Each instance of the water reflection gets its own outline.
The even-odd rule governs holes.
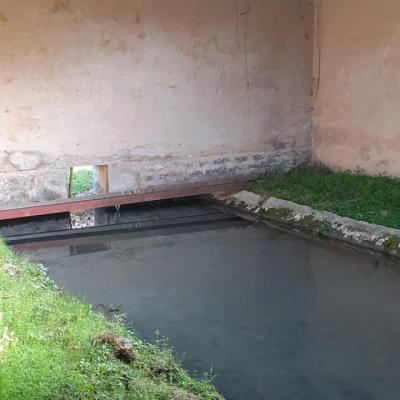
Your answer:
[[[172,235],[161,234],[144,237],[124,235],[109,237],[103,250],[90,253],[81,248],[71,257],[71,246],[32,250],[29,257],[48,266],[51,275],[59,285],[64,286],[73,294],[89,299],[94,304],[119,304],[127,316],[127,323],[148,340],[153,340],[156,329],[170,339],[178,354],[183,356],[185,366],[192,371],[212,371],[216,376],[215,384],[228,399],[261,400],[312,399],[374,399],[397,400],[400,387],[398,372],[400,365],[400,298],[398,265],[344,249],[297,238],[259,226],[248,226],[242,228],[195,231]],[[74,250],[81,245],[73,244]]]
[[[87,244],[71,246],[70,249],[70,254],[71,256],[75,256],[87,254],[97,253],[99,252],[110,251],[111,249],[110,241],[105,241],[107,242],[100,242]]]

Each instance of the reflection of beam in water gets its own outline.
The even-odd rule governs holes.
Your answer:
[[[70,255],[72,256],[88,254],[91,254],[110,250],[110,241],[104,241],[106,242],[102,242],[86,244],[75,245],[70,247]]]
[[[59,248],[67,246],[70,247],[85,244],[91,244],[98,243],[101,236],[104,240],[117,241],[129,239],[135,239],[162,235],[166,236],[183,233],[198,232],[209,230],[248,226],[250,222],[231,217],[229,218],[214,220],[207,220],[200,222],[182,222],[175,224],[166,224],[155,226],[134,227],[130,223],[131,227],[117,229],[106,231],[99,233],[92,231],[90,235],[70,237],[67,236],[58,238],[44,238],[40,240],[24,241],[9,243],[15,251],[22,253],[44,249]]]
[[[76,230],[68,230],[53,232],[49,232],[27,235],[14,236],[6,238],[6,243],[15,247],[22,244],[26,244],[29,246],[38,242],[42,244],[49,242],[55,242],[65,240],[81,239],[89,237],[131,233],[135,232],[139,233],[147,231],[170,230],[187,226],[197,229],[202,225],[208,225],[230,223],[236,223],[247,224],[249,223],[237,217],[227,214],[215,213],[206,215],[177,217],[167,219],[141,222],[139,221],[110,225],[101,226]]]

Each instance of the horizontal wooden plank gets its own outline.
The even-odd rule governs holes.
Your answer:
[[[27,207],[23,207],[4,209],[0,209],[0,220],[6,220],[63,213],[81,210],[85,210],[116,206],[117,205],[125,205],[149,202],[154,201],[196,196],[222,192],[227,193],[247,189],[251,183],[250,181],[237,181],[233,182],[204,184],[197,186],[178,186],[159,191],[150,191],[123,195],[119,194],[113,194],[80,198],[69,199],[62,201],[58,201],[35,204]]]

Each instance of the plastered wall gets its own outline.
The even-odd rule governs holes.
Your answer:
[[[313,5],[304,0],[0,0],[0,208],[67,197],[66,173],[70,166],[109,164],[110,192],[120,192],[185,182],[207,181],[257,173],[307,162],[311,155],[313,18]],[[324,83],[321,92],[321,100],[327,87]]]
[[[400,98],[400,1],[393,0],[316,0],[316,7],[320,6],[320,21],[316,12],[314,76],[319,85],[315,100],[314,133],[314,148],[315,160],[336,169],[349,170],[361,169],[370,174],[386,174],[400,177],[400,114],[399,110]]]

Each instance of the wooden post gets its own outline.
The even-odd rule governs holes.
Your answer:
[[[108,170],[108,165],[98,165],[93,167],[93,185],[94,193],[95,195],[99,195],[108,194],[109,192]]]

